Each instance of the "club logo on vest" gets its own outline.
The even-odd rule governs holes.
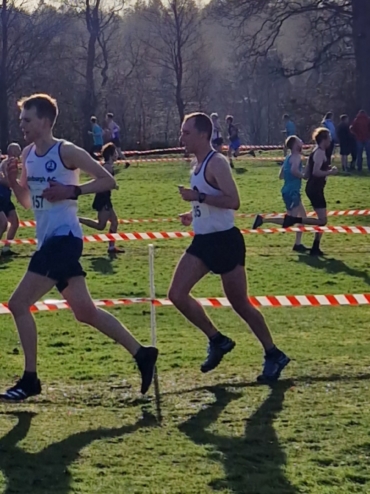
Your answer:
[[[51,173],[55,171],[57,167],[57,163],[55,161],[51,160],[45,164],[45,168],[47,172]]]

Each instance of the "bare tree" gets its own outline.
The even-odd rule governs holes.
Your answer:
[[[42,57],[47,51],[52,41],[63,29],[64,25],[63,21],[54,10],[48,7],[39,6],[33,13],[22,9],[26,5],[26,1],[17,3],[13,0],[2,0],[1,10],[0,65],[0,145],[2,149],[6,148],[9,137],[9,98],[14,94],[20,81],[32,67],[40,66],[43,62]]]
[[[305,52],[301,52],[301,59],[297,61],[290,60],[285,66],[284,74],[289,77],[305,73],[335,61],[346,63],[350,60],[354,61],[356,67],[357,81],[357,93],[358,105],[367,108],[370,112],[370,66],[368,62],[368,55],[370,51],[370,2],[366,0],[305,0],[294,2],[287,0],[281,0],[274,2],[267,0],[220,0],[218,10],[231,21],[233,27],[238,29],[239,43],[246,51],[247,57],[257,59],[265,56],[269,51],[277,46],[280,37],[288,24],[296,21],[305,24],[297,44],[304,41]]]
[[[186,101],[184,101],[184,78],[195,52],[199,49],[198,39],[199,31],[200,14],[193,0],[170,0],[166,4],[159,0],[152,2],[144,12],[145,17],[149,28],[147,35],[144,39],[147,45],[150,49],[149,53],[152,62],[168,72],[171,76],[168,84],[172,87],[175,99],[180,122],[182,122],[185,113]]]

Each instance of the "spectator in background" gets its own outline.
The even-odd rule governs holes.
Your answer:
[[[90,120],[91,124],[91,131],[89,131],[89,134],[91,134],[93,139],[93,147],[91,153],[90,153],[92,157],[96,159],[96,153],[100,153],[102,149],[103,145],[103,131],[102,127],[99,126],[97,122],[97,118],[95,116],[91,116]]]
[[[367,159],[367,166],[370,171],[370,118],[364,110],[360,110],[353,122],[350,128],[356,139],[357,143],[357,167],[358,171],[362,171],[363,154],[364,148],[366,153]]]
[[[340,117],[340,123],[337,128],[336,132],[340,147],[340,151],[342,167],[342,171],[349,171],[348,160],[348,156],[352,153],[353,147],[353,136],[350,130],[349,120],[348,115],[345,114]]]
[[[296,129],[296,125],[288,114],[284,114],[283,118],[285,129],[281,132],[285,135],[284,142],[284,156],[288,155],[287,154],[287,148],[285,144],[287,140],[290,136],[294,136],[297,134]]]
[[[337,142],[337,137],[335,125],[333,121],[333,114],[332,112],[328,112],[325,116],[322,121],[322,126],[328,129],[330,133],[331,140],[331,144],[326,150],[326,156],[328,160],[328,163],[330,166],[332,157],[336,142]]]
[[[212,146],[216,151],[222,153],[222,149],[223,141],[221,123],[220,125],[219,117],[217,113],[212,113],[210,116],[212,122],[213,128],[212,136],[211,140]]]
[[[120,135],[120,128],[118,124],[114,121],[113,117],[113,113],[106,113],[106,126],[109,133],[109,141],[107,142],[111,142],[115,145],[118,155],[119,160],[126,160],[126,158],[121,148]],[[130,164],[127,160],[124,168],[129,168]]]

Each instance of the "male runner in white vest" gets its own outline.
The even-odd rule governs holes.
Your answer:
[[[191,289],[208,273],[212,272],[221,276],[224,291],[234,310],[249,326],[264,348],[265,358],[262,374],[257,378],[259,382],[269,383],[277,380],[290,359],[275,346],[263,316],[250,302],[247,295],[247,280],[245,268],[245,258],[246,252],[244,239],[239,229],[234,224],[234,211],[239,209],[240,203],[239,194],[226,157],[214,151],[210,142],[212,134],[212,123],[209,117],[202,113],[194,113],[185,117],[181,131],[181,141],[188,153],[194,153],[196,158],[191,179],[191,188],[180,187],[180,193],[183,200],[192,203],[192,211],[180,215],[182,223],[188,227],[192,222],[195,235],[192,243],[182,257],[176,269],[169,292],[169,298],[182,314],[209,338],[208,355],[201,367],[201,372],[208,372],[216,368],[224,356],[234,348],[235,342],[218,331],[203,309],[190,294]]]
[[[115,185],[115,179],[84,150],[69,142],[57,139],[53,135],[53,129],[58,113],[57,101],[45,94],[36,94],[22,100],[18,104],[21,111],[20,120],[25,139],[30,144],[23,150],[22,158],[23,165],[20,180],[17,180],[17,164],[14,159],[9,158],[5,167],[10,186],[21,205],[27,209],[32,208],[35,214],[38,249],[31,259],[28,269],[9,301],[9,308],[13,316],[21,341],[25,357],[25,370],[21,379],[3,394],[0,398],[7,401],[20,401],[41,393],[41,384],[37,374],[37,334],[35,322],[30,310],[31,306],[55,286],[67,301],[78,321],[94,327],[124,347],[136,360],[142,378],[141,393],[146,393],[152,381],[158,352],[156,348],[142,346],[120,322],[111,314],[94,306],[85,282],[85,274],[79,261],[83,248],[82,233],[77,214],[77,199],[82,194],[93,194],[113,189]],[[79,169],[91,176],[93,180],[79,186]]]

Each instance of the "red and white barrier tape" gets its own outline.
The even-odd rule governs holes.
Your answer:
[[[149,162],[155,163],[162,162],[178,162],[183,161],[190,162],[194,158],[188,158],[184,157],[180,158],[176,157],[168,158],[159,157],[157,158],[135,159],[130,160],[130,164]],[[254,156],[256,157],[251,157],[251,161],[264,161],[269,162],[278,161],[282,161],[283,157],[264,157]],[[124,164],[128,161],[121,160],[116,162],[118,164]],[[244,153],[240,156],[246,156]]]
[[[183,152],[185,151],[184,147],[173,147],[175,148],[170,148],[147,150],[142,151],[134,150],[126,151],[123,153],[127,156],[138,155],[145,155],[157,153]],[[244,145],[240,146],[240,150],[276,150],[283,149],[283,145]],[[306,144],[302,147],[305,149],[311,148],[314,145]],[[226,150],[228,149],[228,145],[224,145],[222,149]]]
[[[193,231],[186,232],[139,232],[125,233],[88,235],[83,237],[83,242],[100,242],[117,241],[150,240],[187,238],[195,236]],[[314,226],[310,227],[271,228],[247,229],[241,229],[241,234],[268,234],[292,232],[325,233],[367,234],[370,234],[370,227],[356,226],[329,226],[323,227]],[[33,245],[37,244],[37,239],[16,239],[8,241],[2,240],[0,244],[29,244]]]
[[[338,295],[299,295],[265,296],[257,296],[249,297],[252,304],[257,307],[305,307],[312,306],[316,307],[321,306],[349,306],[370,305],[370,294],[342,294]],[[172,302],[167,299],[154,299],[152,302],[150,298],[122,298],[120,299],[106,299],[94,300],[94,304],[97,306],[111,307],[121,305],[128,305],[146,303],[152,303],[157,306],[173,306]],[[43,302],[38,302],[31,307],[31,312],[54,311],[64,309],[69,309],[68,303],[64,300],[46,300]],[[223,297],[211,297],[207,298],[197,298],[198,303],[205,307],[213,307],[217,308],[224,307],[231,307],[230,301]],[[6,303],[0,303],[0,314],[9,314],[10,312]]]
[[[117,221],[121,224],[155,223],[170,222],[179,222],[179,218],[174,217],[172,218],[163,218],[141,219],[120,219]],[[330,211],[326,214],[329,216],[363,216],[370,215],[370,209],[366,209],[362,210],[352,210]],[[32,220],[19,221],[19,227],[36,227],[36,221]],[[253,218],[257,215],[254,213],[242,213],[240,214],[236,214],[235,217],[240,218]],[[269,213],[261,215],[265,218],[269,218],[280,217],[286,213]],[[307,217],[312,217],[316,216],[316,212],[307,212]]]

